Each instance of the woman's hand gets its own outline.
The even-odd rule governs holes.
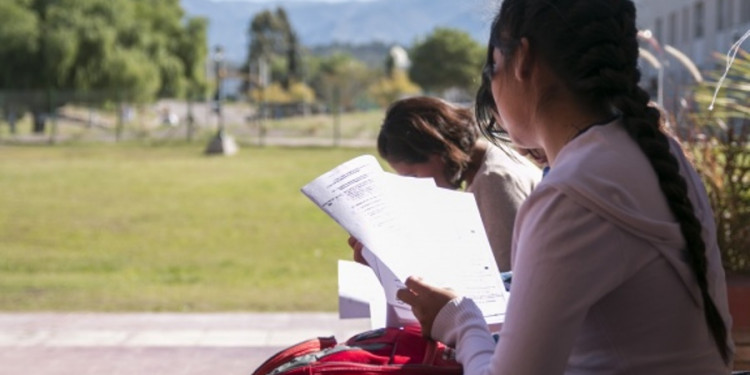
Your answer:
[[[424,283],[419,277],[410,276],[405,282],[406,288],[398,290],[396,297],[411,306],[414,315],[421,324],[423,336],[430,337],[433,323],[437,315],[444,305],[458,296],[450,290],[436,287]]]
[[[365,259],[362,254],[362,249],[365,246],[354,237],[350,235],[348,239],[348,243],[350,247],[354,250],[353,256],[353,260],[364,265],[369,265]]]

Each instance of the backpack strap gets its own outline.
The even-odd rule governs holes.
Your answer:
[[[322,351],[326,349],[334,347],[337,343],[336,339],[332,336],[328,337],[320,337],[304,341],[287,348],[277,353],[268,359],[253,372],[253,375],[266,375],[272,372],[281,366],[294,360],[294,358],[306,356],[306,355]]]

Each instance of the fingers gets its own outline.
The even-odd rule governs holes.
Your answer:
[[[350,235],[347,241],[350,247],[354,250],[360,253],[364,245],[360,242],[354,237]]]
[[[399,289],[396,294],[396,296],[398,299],[411,306],[415,305],[417,301],[417,295],[409,289],[407,288],[402,288],[404,289]]]
[[[426,291],[431,287],[424,283],[421,277],[415,276],[411,276],[406,279],[404,283],[406,287],[414,291],[418,294]]]
[[[397,298],[408,304],[413,307],[417,304],[419,295],[425,295],[428,290],[431,287],[423,282],[421,277],[411,276],[406,279],[404,283],[406,287],[397,291]]]
[[[396,296],[398,299],[411,306],[413,310],[418,310],[420,303],[419,299],[420,295],[425,297],[425,291],[428,286],[421,281],[423,280],[419,277],[411,276],[405,280],[405,284],[406,288],[399,289],[396,294]]]
[[[362,250],[365,246],[354,237],[350,235],[347,241],[348,245],[352,248],[354,252],[353,257],[354,261],[364,265],[369,265],[362,254]]]
[[[405,303],[411,306],[414,315],[420,323],[422,327],[422,332],[425,337],[429,337],[435,317],[440,310],[451,298],[452,293],[442,289],[434,287],[428,284],[424,283],[420,277],[411,276],[404,281],[406,287],[397,291],[397,297]]]
[[[361,245],[358,240],[354,237],[350,235],[347,241],[348,244],[351,248],[356,250],[356,247],[359,243],[360,247]]]

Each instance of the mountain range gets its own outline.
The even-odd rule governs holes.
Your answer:
[[[499,5],[499,0],[379,0],[336,2],[320,0],[280,0],[264,2],[241,0],[181,0],[182,6],[188,16],[200,16],[209,20],[208,40],[209,46],[222,45],[228,61],[239,63],[245,58],[248,44],[247,28],[254,15],[266,9],[273,10],[280,6],[284,8],[294,29],[303,45],[310,48],[336,43],[359,45],[376,42],[401,45],[407,47],[427,35],[437,27],[449,27],[463,30],[479,42],[485,43],[492,17]]]

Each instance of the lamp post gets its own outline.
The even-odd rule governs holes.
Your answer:
[[[661,44],[650,30],[639,30],[638,37],[647,42],[656,53],[656,56],[643,48],[639,48],[640,57],[647,61],[653,67],[658,70],[658,102],[660,106],[664,107],[664,89],[665,69],[670,67],[670,58],[677,61],[685,68],[696,83],[704,82],[701,72],[692,59],[680,50],[668,44]]]
[[[223,107],[223,97],[222,86],[223,80],[226,74],[226,70],[224,66],[223,46],[217,45],[212,56],[215,71],[216,87],[216,92],[214,98],[214,112],[217,114],[218,126],[217,134],[211,139],[204,153],[211,155],[218,154],[227,155],[231,155],[237,152],[238,148],[236,143],[232,137],[226,134],[224,124]]]
[[[649,43],[657,53],[656,60],[659,63],[654,65],[650,58],[646,58],[657,70],[657,103],[662,109],[664,104],[664,76],[665,62],[663,54],[663,50],[659,42],[655,37],[650,30],[640,30],[637,35],[642,39]],[[649,55],[645,51],[645,50],[640,50],[641,57]]]

